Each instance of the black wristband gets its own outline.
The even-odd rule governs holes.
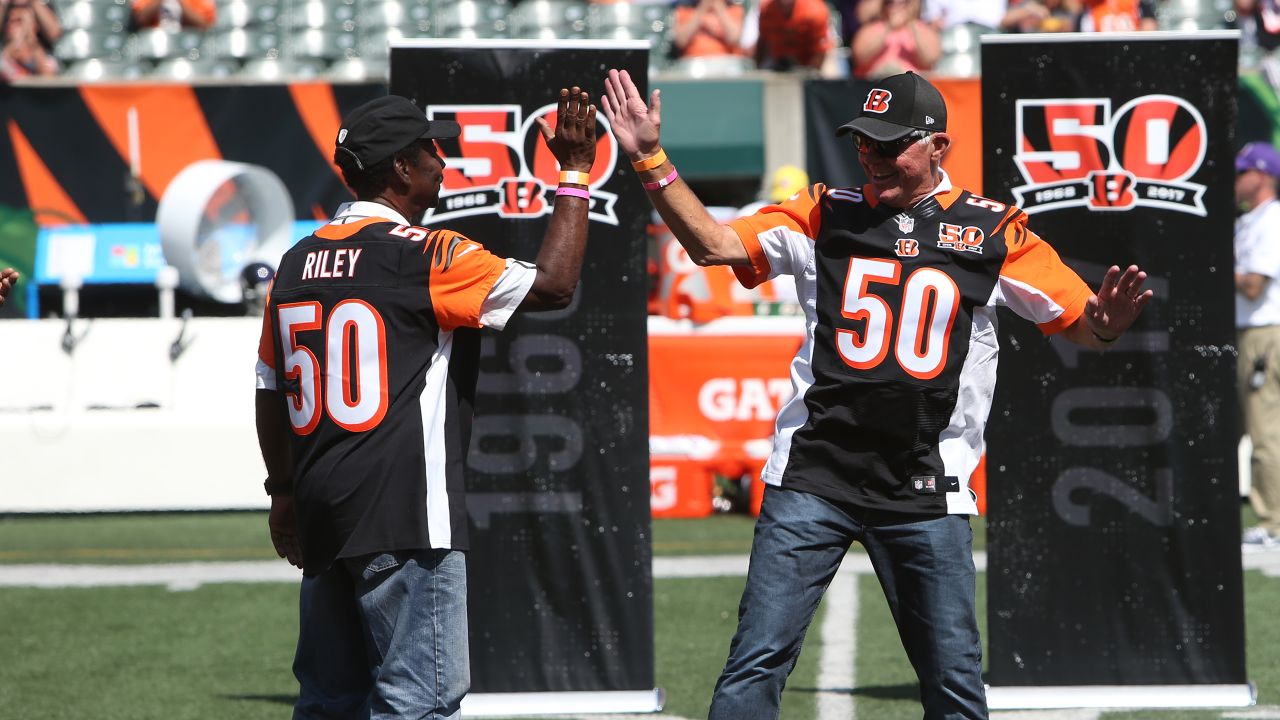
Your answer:
[[[264,490],[268,496],[291,496],[293,493],[292,483],[285,481],[278,481],[274,480],[269,476],[264,482]]]
[[[1113,338],[1106,338],[1100,335],[1096,331],[1090,330],[1094,338],[1100,342],[1109,344],[1114,342],[1119,339],[1118,336]]]

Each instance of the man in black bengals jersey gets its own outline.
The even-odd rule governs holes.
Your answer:
[[[1096,295],[1027,225],[1023,211],[953,186],[940,163],[950,144],[945,103],[937,89],[913,72],[883,78],[866,96],[857,117],[836,131],[851,135],[870,183],[860,188],[829,188],[821,183],[723,226],[709,215],[660,148],[661,104],[656,90],[647,104],[626,72],[609,71],[602,106],[622,150],[631,158],[654,206],[696,263],[730,265],[747,288],[782,274],[793,275],[809,333],[790,367],[795,396],[779,411],[771,455],[761,475],[766,485],[735,637],[710,707],[713,720],[776,719],[782,688],[824,591],[853,540],[863,544],[876,571],[919,683],[926,718],[985,718],[988,714],[982,678],[969,517],[977,508],[967,483],[983,451],[983,430],[990,408],[997,356],[996,307],[1002,305],[1050,332],[1094,349],[1104,349],[1130,327],[1152,295],[1139,268],[1109,268]]]
[[[304,570],[300,593],[300,627],[293,670],[301,686],[293,718],[456,718],[469,682],[465,563],[467,522],[462,477],[480,354],[479,328],[503,329],[515,310],[545,310],[568,306],[578,283],[588,229],[589,176],[595,155],[595,111],[585,91],[560,89],[554,132],[543,117],[537,123],[561,170],[554,206],[538,256],[533,263],[500,258],[462,234],[412,224],[438,202],[445,163],[434,140],[459,136],[458,123],[427,119],[422,109],[400,96],[381,97],[353,110],[342,122],[333,157],[358,200],[282,256],[265,310],[257,367],[257,425],[272,498],[269,526],[276,552]]]

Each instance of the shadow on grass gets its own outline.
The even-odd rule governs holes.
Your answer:
[[[854,696],[888,700],[900,700],[919,701],[919,692],[917,684],[899,684],[896,685],[862,686],[855,688],[839,688],[787,687],[787,692],[816,693],[820,692],[846,694]]]
[[[298,698],[297,694],[233,694],[229,695],[222,695],[223,699],[239,701],[263,702],[287,705],[291,706],[295,705]]]

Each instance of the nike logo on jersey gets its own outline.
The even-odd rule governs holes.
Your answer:
[[[301,278],[303,280],[317,279],[348,278],[354,276],[359,258],[363,250],[351,248],[340,248],[333,250],[318,250],[307,253]]]

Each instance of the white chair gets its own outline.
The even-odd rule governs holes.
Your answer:
[[[304,28],[332,31],[355,31],[357,11],[354,0],[300,0],[292,3],[285,14],[284,26],[291,29]]]
[[[581,0],[524,0],[512,10],[510,21],[511,37],[551,40],[549,39],[575,39],[587,37],[587,4]]]
[[[341,57],[358,56],[358,36],[353,32],[342,32],[313,28],[296,29],[289,37],[289,55],[295,59],[315,58],[328,62]]]
[[[360,57],[347,57],[339,60],[330,65],[323,75],[328,79],[341,82],[363,82],[379,80],[386,81],[388,74],[388,67],[385,59],[379,60],[372,60]]]
[[[186,31],[172,32],[159,28],[148,28],[134,34],[134,57],[150,61],[157,61],[173,57],[199,58],[206,35],[201,31]]]
[[[359,27],[368,30],[391,27],[415,28],[422,34],[429,34],[432,29],[435,12],[433,0],[366,0],[359,8]]]
[[[652,39],[666,34],[672,23],[670,10],[667,6],[620,1],[609,4],[590,4],[587,10],[587,32],[590,37],[620,39]]]
[[[672,63],[670,70],[674,73],[693,78],[734,77],[744,75],[754,69],[754,63],[750,58],[736,56],[681,57]]]
[[[101,32],[84,29],[65,31],[54,48],[55,57],[64,62],[92,59],[99,59],[109,61],[119,61],[125,58],[129,35],[124,32]]]
[[[277,57],[263,57],[250,60],[245,64],[236,77],[248,82],[278,83],[293,80],[309,80],[321,78],[325,68],[324,62],[313,59],[293,59]]]
[[[64,31],[77,30],[88,30],[96,32],[120,32],[127,29],[130,21],[131,7],[125,0],[75,0],[64,7],[59,7],[58,14]]]
[[[232,28],[217,32],[210,41],[212,53],[215,57],[242,60],[261,57],[278,57],[281,44],[280,34],[273,28],[246,28]]]
[[[932,70],[930,74],[939,77],[972,77],[979,74],[980,66],[980,58],[976,51],[970,52],[960,52],[944,53]]]
[[[112,80],[128,80],[137,79],[143,76],[142,68],[138,64],[119,60],[106,60],[98,58],[89,58],[68,63],[61,76],[84,82],[94,82]]]
[[[987,31],[980,26],[966,23],[945,27],[940,34],[940,47],[943,56],[958,53],[977,53],[980,46],[980,35]]]
[[[437,9],[435,36],[461,39],[498,38],[509,36],[508,17],[511,7],[503,0],[457,0]]]
[[[220,29],[241,28],[272,24],[278,21],[281,10],[281,6],[278,0],[225,0],[218,5],[215,27]]]
[[[230,61],[202,58],[193,60],[185,57],[177,57],[163,60],[156,64],[148,76],[155,79],[185,82],[203,79],[226,79],[235,75],[238,70],[238,66]]]

